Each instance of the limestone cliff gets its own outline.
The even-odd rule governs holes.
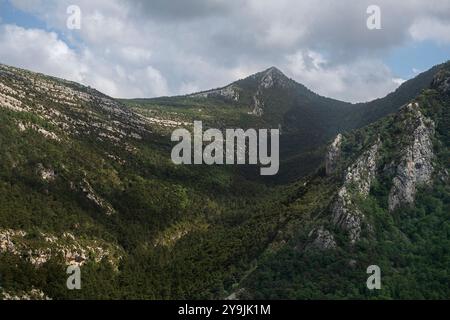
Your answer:
[[[393,180],[393,184],[389,196],[389,210],[393,211],[403,205],[413,204],[417,187],[421,185],[429,185],[432,181],[433,165],[432,161],[434,156],[432,139],[434,135],[435,125],[433,121],[425,117],[419,109],[419,105],[415,103],[406,106],[402,111],[405,115],[404,123],[406,130],[405,134],[410,138],[410,142],[405,149],[401,151],[402,157],[396,169],[396,174]]]
[[[325,167],[327,176],[331,175],[335,172],[337,164],[339,160],[341,152],[342,136],[341,134],[338,134],[335,139],[332,143],[328,148],[325,160]]]
[[[336,248],[337,245],[333,234],[322,226],[317,229],[314,229],[310,232],[309,237],[314,239],[307,247],[307,249],[327,250]]]
[[[360,238],[360,234],[364,220],[364,215],[355,203],[355,197],[366,197],[369,193],[371,184],[376,174],[377,163],[376,161],[381,142],[379,140],[366,151],[347,169],[343,185],[339,191],[331,207],[332,220],[333,224],[344,230],[348,233],[351,243],[355,243]]]

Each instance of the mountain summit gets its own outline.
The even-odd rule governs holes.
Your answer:
[[[250,113],[258,116],[262,116],[264,112],[264,103],[261,99],[264,90],[274,88],[279,89],[283,89],[294,86],[294,82],[285,76],[280,70],[275,67],[271,67],[261,72],[252,75],[242,80],[239,80],[219,89],[214,89],[189,95],[189,97],[198,98],[220,98],[234,102],[237,104],[246,106],[250,109]]]
[[[253,75],[249,77],[254,79],[259,82],[259,86],[265,89],[271,88],[275,86],[276,87],[281,88],[286,87],[290,85],[293,85],[293,81],[290,79],[276,67],[271,67],[266,70],[262,72]]]

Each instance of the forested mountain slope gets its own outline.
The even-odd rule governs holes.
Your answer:
[[[0,294],[4,297],[183,299],[188,298],[223,298],[233,293],[238,296],[267,298],[356,297],[448,297],[448,226],[449,66],[443,65],[408,82],[385,100],[365,105],[353,105],[319,96],[284,76],[278,69],[272,68],[224,88],[187,96],[145,100],[117,101],[89,87],[0,64]],[[278,181],[262,181],[255,174],[256,168],[229,166],[176,166],[171,161],[170,133],[177,127],[192,127],[192,120],[204,120],[205,127],[282,128],[282,172]],[[366,263],[380,264],[388,276],[385,290],[375,294],[364,291]],[[66,267],[71,264],[81,265],[83,290],[68,291],[66,287]],[[354,110],[375,109],[377,122],[352,131],[370,120]],[[327,143],[333,140],[337,133],[343,134],[327,150]],[[401,107],[398,114],[387,116]]]
[[[279,234],[277,239],[266,252],[255,271],[245,280],[238,292],[245,298],[288,298],[292,299],[329,298],[447,299],[450,295],[449,253],[450,211],[450,65],[445,65],[437,72],[430,87],[409,103],[401,107],[400,111],[361,129],[337,136],[328,149],[324,165],[305,185],[291,186],[299,196],[291,203],[289,211],[298,213],[304,218],[299,220],[293,219]],[[367,277],[366,269],[373,264],[379,266],[382,274],[382,290],[369,291],[365,284]],[[309,220],[303,216],[309,212]],[[334,185],[330,192],[329,185]]]
[[[302,178],[316,168],[322,160],[325,152],[322,146],[337,133],[359,128],[397,111],[403,105],[420,94],[422,90],[429,87],[433,78],[440,66],[436,66],[401,85],[396,91],[383,98],[366,103],[352,104],[324,97],[316,94],[304,86],[285,76],[281,71],[274,67],[240,80],[221,88],[184,96],[147,99],[123,100],[126,104],[145,114],[188,123],[194,120],[202,120],[209,127],[280,128],[282,133],[281,138],[281,159],[283,164],[277,177],[269,182],[287,183]]]

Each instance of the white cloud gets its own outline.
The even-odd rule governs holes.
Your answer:
[[[431,40],[436,42],[440,44],[450,44],[450,21],[442,21],[434,19],[426,18],[427,19],[422,19],[413,24],[410,29],[410,33],[414,40],[418,41]]]
[[[56,33],[50,33],[37,29],[27,29],[12,25],[0,25],[0,56],[2,62],[21,67],[58,76],[80,82],[85,80],[84,75],[88,70],[87,66],[82,63],[76,53],[57,37]]]
[[[13,50],[14,54],[0,48],[0,60],[48,73],[59,75],[94,86],[110,95],[122,97],[140,97],[184,93],[218,87],[273,65],[277,66],[298,81],[323,94],[349,101],[367,100],[385,95],[401,82],[382,62],[383,57],[393,48],[415,41],[429,40],[449,44],[450,2],[445,0],[415,0],[403,1],[377,0],[381,10],[382,30],[371,31],[366,28],[367,6],[373,4],[373,0],[324,0],[319,7],[316,0],[283,0],[271,1],[249,0],[136,0],[132,1],[116,0],[10,0],[15,6],[36,16],[68,40],[66,44],[54,34],[52,43],[46,40],[49,34],[41,30],[43,48],[29,48],[37,53],[33,61],[25,51]],[[66,7],[73,4],[79,5],[82,11],[82,28],[78,31],[66,30]],[[55,54],[60,57],[67,56],[69,67],[48,61],[57,43],[60,49]],[[51,47],[52,51],[45,51],[44,47]],[[27,34],[33,29],[25,29]]]
[[[392,78],[392,82],[396,85],[399,86],[405,82],[407,80],[400,78]]]
[[[329,64],[327,60],[319,53],[309,50],[304,51],[299,51],[293,55],[287,56],[287,73],[308,87],[313,88],[318,93],[322,95],[352,102],[359,102],[372,100],[396,89],[404,80],[395,77],[389,69],[380,61],[375,59],[369,60],[363,59],[354,61],[345,65],[340,65],[334,66]]]
[[[0,25],[0,59],[4,63],[47,74],[83,83],[95,87],[107,94],[117,97],[133,97],[166,95],[169,93],[166,80],[157,69],[147,63],[151,53],[138,48],[126,47],[119,52],[126,62],[139,63],[139,67],[130,70],[126,64],[114,63],[110,60],[102,58],[102,54],[94,53],[89,48],[84,48],[78,51],[72,49],[53,32],[48,32],[37,29],[27,29],[13,25]]]

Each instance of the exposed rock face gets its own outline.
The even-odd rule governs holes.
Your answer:
[[[400,110],[395,121],[400,123],[403,129],[402,136],[409,139],[405,147],[398,151],[400,155],[400,161],[393,162],[388,166],[395,175],[393,179],[393,185],[389,193],[388,202],[389,211],[392,211],[404,205],[412,204],[415,200],[416,190],[419,185],[428,185],[432,183],[433,167],[433,139],[435,128],[433,121],[425,117],[421,112],[417,103],[411,103]],[[378,152],[382,142],[378,139],[376,143],[360,156],[346,171],[344,183],[331,206],[332,222],[340,228],[348,232],[351,243],[355,243],[360,237],[362,226],[366,223],[364,215],[358,207],[356,201],[357,197],[366,198],[369,194],[371,185],[376,175]],[[338,136],[328,149],[326,160],[326,167],[327,175],[332,174],[336,168],[336,162],[339,156],[342,137]],[[367,224],[369,229],[372,227]]]
[[[14,254],[18,254],[19,253],[13,241],[13,237],[23,237],[27,234],[23,231],[7,230],[2,230],[4,231],[0,231],[0,252],[10,252]]]
[[[360,234],[364,220],[364,216],[355,203],[354,198],[357,196],[367,197],[369,193],[371,184],[375,176],[377,165],[376,161],[378,152],[381,142],[378,140],[372,147],[361,155],[354,164],[349,167],[346,174],[343,187],[339,191],[334,202],[331,207],[332,216],[332,220],[335,225],[348,232],[351,243],[355,243],[360,238]]]
[[[450,93],[450,71],[448,70],[441,70],[434,78],[432,83],[432,87],[433,87],[444,93]]]
[[[361,195],[367,196],[370,190],[371,184],[376,174],[377,159],[378,151],[381,145],[381,141],[378,139],[376,143],[372,146],[358,158],[356,162],[348,168],[345,178],[345,184],[348,185],[352,184]]]
[[[229,86],[221,90],[220,91],[220,95],[232,100],[237,101],[239,100],[239,90],[234,86]]]
[[[388,202],[389,210],[393,211],[403,205],[411,204],[415,201],[416,187],[422,184],[429,185],[432,179],[433,167],[432,163],[434,156],[432,138],[434,136],[435,126],[433,121],[423,116],[417,103],[413,104],[409,104],[404,112],[408,113],[409,118],[406,121],[407,127],[410,132],[408,135],[411,139],[410,143],[402,153],[403,156],[396,170],[396,175],[393,180],[393,186],[390,191]]]
[[[326,155],[325,162],[326,173],[328,176],[333,174],[335,171],[337,164],[338,161],[340,157],[341,153],[342,135],[338,134],[335,139],[329,147]]]
[[[95,90],[78,84],[60,79],[44,76],[24,70],[15,68],[0,64],[0,108],[16,112],[24,112],[32,114],[47,122],[48,126],[44,128],[40,124],[29,121],[16,121],[19,132],[35,131],[45,138],[59,142],[64,141],[68,136],[95,135],[100,142],[108,140],[118,146],[125,146],[128,140],[141,140],[149,131],[149,127],[154,125],[116,100],[106,96]],[[38,101],[47,101],[45,106]]]
[[[307,247],[312,248],[313,248],[321,250],[328,250],[336,248],[336,242],[332,233],[327,230],[322,226],[319,229],[311,231],[310,235],[308,236],[315,238],[313,242]]]
[[[332,214],[332,219],[333,223],[349,233],[350,242],[354,243],[359,240],[360,234],[362,228],[362,224],[364,217],[363,213],[359,210],[352,200],[352,196],[344,185],[339,191],[336,199],[331,208]]]
[[[117,266],[117,260],[122,258],[117,254],[121,251],[118,247],[104,243],[97,240],[76,239],[73,234],[66,232],[60,237],[41,233],[36,241],[25,238],[28,234],[22,230],[0,230],[0,253],[7,252],[24,258],[36,267],[40,267],[52,258],[56,256],[62,256],[67,265],[74,265],[83,266],[89,259],[98,262],[106,258],[113,266]]]
[[[96,206],[100,208],[109,216],[115,213],[116,212],[115,210],[110,203],[105,200],[96,194],[95,190],[92,187],[89,182],[85,179],[84,179],[82,183],[81,188],[82,192],[86,195],[86,198],[93,202]]]
[[[272,67],[263,72],[259,83],[259,87],[263,89],[267,89],[271,88],[275,86],[281,88],[285,88],[291,86],[292,84],[291,80],[284,75],[280,70],[275,67]],[[254,75],[254,77],[257,77],[261,75],[261,73]]]
[[[258,88],[256,92],[253,97],[253,103],[251,114],[261,117],[264,113],[264,101],[263,94],[265,90],[275,87],[280,88],[286,88],[292,85],[291,80],[286,77],[281,71],[274,67],[269,68],[269,69],[262,73],[254,75],[254,77],[261,77],[259,81]]]
[[[253,103],[253,110],[249,113],[260,117],[261,116],[264,114],[264,103],[262,99],[260,97],[262,93],[259,90],[255,96],[253,96],[254,105]]]
[[[56,174],[54,170],[50,168],[46,168],[41,164],[39,164],[37,169],[39,176],[40,174],[41,179],[47,182],[51,182],[55,180],[56,178]]]
[[[0,294],[0,300],[52,300],[47,296],[46,296],[44,292],[38,289],[32,289],[28,292],[18,292],[14,293],[2,291]]]
[[[46,138],[60,142],[62,140],[53,132],[51,132],[37,125],[30,123],[26,123],[18,122],[18,127],[21,132],[24,132],[28,130],[33,130],[39,133]]]
[[[449,170],[443,169],[438,175],[439,179],[444,183],[448,183],[450,181],[449,176],[450,178],[450,175],[448,171]]]
[[[228,99],[228,100],[239,101],[240,94],[239,93],[239,88],[238,88],[233,84],[226,87],[219,89],[212,90],[204,92],[202,92],[190,95],[190,97],[204,98],[215,97],[222,97]]]
[[[294,81],[285,76],[281,71],[274,67],[271,68],[253,75],[247,78],[254,81],[255,91],[251,93],[251,99],[249,107],[250,111],[247,113],[253,115],[260,117],[264,115],[265,99],[264,94],[265,90],[268,90],[272,88],[288,88],[294,86]],[[189,95],[187,97],[202,98],[209,98],[220,97],[231,101],[242,102],[241,96],[246,96],[245,91],[248,90],[240,85],[239,81],[222,88],[202,92]]]

